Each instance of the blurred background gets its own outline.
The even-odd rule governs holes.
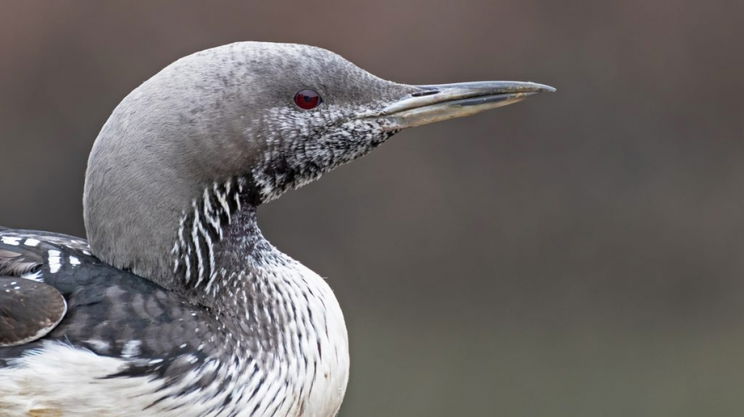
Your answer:
[[[301,2],[149,1],[2,1],[0,18],[0,225],[83,234],[81,198],[85,165],[90,146],[112,109],[131,89],[175,59],[201,49],[244,39],[307,43],[331,49],[380,77],[408,83],[438,83],[487,79],[532,80],[557,86],[560,92],[480,115],[402,132],[372,154],[261,209],[263,231],[279,247],[330,280],[346,312],[352,346],[352,374],[341,416],[739,416],[744,415],[744,84],[743,23],[744,1],[649,0],[556,2],[529,0],[436,1],[404,0]]]

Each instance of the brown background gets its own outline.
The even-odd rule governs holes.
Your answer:
[[[328,47],[381,77],[414,84],[490,79],[534,80],[558,86],[559,92],[479,116],[411,130],[397,136],[375,153],[263,208],[263,231],[280,247],[329,279],[347,314],[352,346],[352,378],[341,416],[744,416],[744,232],[744,55],[742,49],[744,1],[506,1],[340,0],[332,2],[198,2],[1,1],[0,15],[0,225],[83,234],[81,211],[82,179],[89,147],[111,110],[126,93],[174,59],[200,49],[237,40],[293,41]]]

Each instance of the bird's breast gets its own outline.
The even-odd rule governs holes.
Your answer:
[[[271,374],[271,379],[288,382],[290,391],[282,401],[289,401],[288,415],[319,417],[331,417],[336,415],[344,397],[349,374],[349,357],[347,332],[343,315],[338,302],[330,287],[323,278],[294,260],[280,268],[274,268],[272,272],[278,280],[284,284],[284,290],[291,299],[291,307],[282,313],[287,315],[287,321],[284,327],[281,344],[274,354],[275,362]]]

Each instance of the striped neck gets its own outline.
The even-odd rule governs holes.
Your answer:
[[[262,235],[257,224],[256,207],[251,203],[249,183],[243,179],[234,179],[224,184],[211,184],[184,214],[179,224],[178,237],[172,251],[174,272],[182,284],[184,295],[192,301],[211,310],[220,328],[224,346],[231,346],[232,356],[226,362],[239,365],[229,367],[232,379],[239,381],[245,376],[257,372],[261,374],[258,385],[251,390],[250,402],[263,398],[266,402],[256,402],[257,415],[273,415],[277,413],[328,416],[335,415],[342,400],[348,377],[348,344],[343,315],[332,291],[325,280],[269,243]]]
[[[268,243],[259,230],[257,222],[253,183],[242,177],[228,179],[223,183],[213,183],[206,187],[198,198],[192,200],[189,208],[183,212],[179,221],[177,235],[170,254],[173,274],[180,290],[193,300],[212,308],[222,287],[229,284],[232,276],[250,273],[249,267],[252,259],[260,258],[276,250]]]

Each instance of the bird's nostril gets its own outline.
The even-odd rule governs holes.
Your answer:
[[[418,97],[430,95],[439,93],[439,90],[435,89],[430,89],[426,90],[417,92],[411,94],[412,97]]]

